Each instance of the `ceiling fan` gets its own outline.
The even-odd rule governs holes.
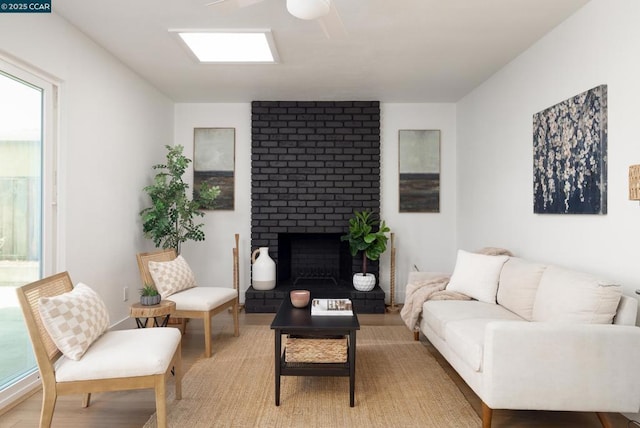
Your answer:
[[[338,39],[346,37],[347,33],[333,1],[331,0],[286,0],[287,11],[294,17],[305,20],[316,20],[320,25],[327,37],[331,39]],[[244,8],[261,2],[265,0],[213,0],[206,5],[218,8]]]

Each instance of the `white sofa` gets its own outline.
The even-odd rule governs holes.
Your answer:
[[[584,411],[597,412],[603,426],[609,426],[604,412],[638,412],[640,405],[640,328],[636,327],[637,299],[622,295],[620,286],[584,273],[572,271],[553,265],[544,265],[513,257],[480,255],[460,251],[447,290],[461,292],[475,298],[471,300],[429,300],[423,303],[419,329],[481,399],[483,403],[483,427],[491,427],[492,409],[510,409]],[[437,274],[426,272],[410,272],[409,282],[425,281]]]

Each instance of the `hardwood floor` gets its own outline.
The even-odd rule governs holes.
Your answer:
[[[58,398],[52,426],[63,428],[86,428],[141,427],[155,411],[154,391],[148,390],[116,392],[93,394],[90,408],[81,408],[81,396],[64,396]],[[601,426],[595,413],[520,411],[496,410],[493,414],[493,428],[545,427],[552,428],[559,427],[593,428]],[[38,427],[42,395],[38,390],[24,401],[0,415],[0,428],[25,428]],[[203,357],[203,327],[201,321],[191,320],[183,339],[182,350],[185,374],[196,360]],[[436,358],[439,363],[456,384],[476,412],[481,415],[481,401],[441,356],[425,339],[421,338],[422,342]],[[398,313],[380,315],[360,314],[359,318],[361,325],[403,325]],[[247,314],[242,312],[240,316],[241,334],[243,325],[269,325],[275,314]],[[218,333],[225,324],[232,324],[231,315],[224,313],[213,318],[213,333]],[[609,414],[613,428],[627,428],[630,422],[620,414]],[[131,320],[131,328],[135,328],[135,322]]]

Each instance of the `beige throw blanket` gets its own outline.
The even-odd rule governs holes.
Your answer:
[[[430,300],[471,300],[470,297],[458,292],[444,290],[449,281],[451,275],[441,275],[422,281],[407,284],[405,293],[405,302],[400,313],[401,317],[409,329],[414,330],[418,329],[418,324],[422,311],[422,307],[425,301]]]

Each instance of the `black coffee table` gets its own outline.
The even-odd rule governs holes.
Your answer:
[[[352,316],[311,316],[310,305],[305,308],[299,309],[292,306],[289,298],[285,298],[282,303],[271,325],[275,333],[275,403],[278,407],[280,403],[280,376],[348,376],[350,388],[350,406],[354,407],[356,349],[356,331],[360,329],[359,323],[356,313]],[[348,336],[348,344],[347,361],[343,363],[286,363],[282,348],[282,334],[289,334],[298,337],[309,337],[316,338],[342,336]]]

